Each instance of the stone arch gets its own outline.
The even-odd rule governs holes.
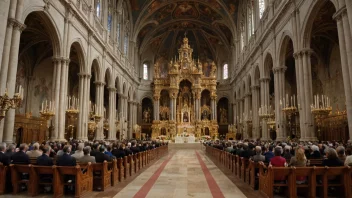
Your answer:
[[[79,62],[79,70],[81,73],[85,73],[86,69],[86,59],[85,52],[84,52],[82,43],[80,39],[76,39],[69,45],[68,54],[72,53],[71,52],[71,50],[73,47],[76,51],[78,56]]]
[[[100,81],[100,74],[101,74],[99,61],[98,59],[94,59],[92,62],[91,71],[90,70],[91,76],[94,71],[94,73],[95,79],[92,80],[96,81]]]
[[[273,64],[273,59],[271,53],[268,52],[264,58],[264,62],[263,66],[264,64],[263,71],[263,77],[269,78],[270,76],[270,71],[272,70]]]
[[[62,41],[61,37],[60,32],[57,27],[57,25],[54,20],[52,15],[48,12],[44,10],[44,6],[43,5],[41,6],[32,6],[23,11],[21,22],[24,24],[28,16],[33,13],[38,14],[38,15],[41,19],[42,23],[44,23],[44,26],[47,27],[46,31],[50,34],[51,42],[52,40],[53,56],[56,57],[60,57],[60,56],[62,49]]]
[[[334,6],[335,10],[338,10],[338,2],[336,1],[331,1],[313,1],[308,9],[307,14],[302,24],[302,34],[300,42],[302,46],[303,49],[308,48],[310,48],[311,41],[311,37],[314,20],[317,16],[322,7],[327,3],[331,2]]]
[[[293,53],[295,50],[295,42],[293,42],[293,38],[290,32],[286,31],[285,31],[282,36],[282,38],[279,45],[277,58],[278,57],[279,57],[278,59],[279,63],[278,61],[279,66],[283,66],[285,64],[285,60],[287,53],[287,47],[290,41],[292,41],[293,47]]]
[[[107,68],[105,71],[104,78],[104,82],[106,78],[107,81],[106,84],[107,87],[115,87],[112,85],[114,85],[112,73],[110,68]]]

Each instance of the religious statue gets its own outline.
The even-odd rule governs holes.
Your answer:
[[[216,76],[216,70],[217,70],[216,66],[214,62],[212,62],[211,65],[211,75],[209,76],[214,77]]]
[[[150,119],[151,111],[149,107],[148,108],[144,110],[143,115],[143,121],[146,123],[150,123],[151,120]]]
[[[207,120],[208,118],[208,112],[205,110],[203,110],[202,114],[202,118],[203,120]]]
[[[188,112],[184,112],[183,117],[183,122],[189,122],[189,119]]]
[[[227,123],[227,110],[226,109],[221,107],[220,110],[220,123]]]

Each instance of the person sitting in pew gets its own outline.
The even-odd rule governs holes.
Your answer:
[[[265,156],[262,155],[262,150],[260,146],[256,146],[255,149],[256,155],[252,156],[251,158],[254,162],[258,162],[260,161],[264,162],[265,160]]]
[[[112,153],[117,159],[122,158],[124,158],[126,154],[125,151],[125,145],[123,143],[119,143],[118,146],[118,148],[113,150]]]
[[[346,153],[347,156],[345,162],[345,166],[352,166],[352,146],[348,147],[347,146]]]
[[[327,148],[325,151],[327,159],[324,159],[323,162],[323,166],[335,167],[342,166],[343,166],[343,163],[338,157],[336,150],[332,148]]]
[[[271,159],[275,156],[273,152],[274,147],[271,145],[268,147],[266,147],[266,152],[264,154],[265,158],[265,162],[268,163],[269,163]]]
[[[11,160],[11,156],[15,153],[15,148],[16,148],[14,144],[9,144],[7,150],[6,148],[6,152],[4,154],[10,158]]]
[[[42,155],[42,153],[39,149],[39,143],[34,143],[32,147],[33,147],[33,150],[29,151],[26,152],[27,155],[31,158],[36,158]]]
[[[295,152],[295,156],[291,157],[290,161],[289,166],[300,167],[306,167],[307,162],[307,158],[306,158],[304,149],[299,147],[298,147]],[[296,183],[298,184],[302,184],[305,183],[306,179],[306,177],[297,177],[296,179]]]
[[[338,146],[336,149],[337,155],[338,153],[338,158],[344,163],[346,159],[345,151],[345,147],[341,146]]]
[[[20,145],[19,150],[19,151],[13,154],[11,158],[12,162],[12,164],[21,164],[25,165],[30,164],[30,159],[28,155],[27,156],[26,152],[28,149],[28,148],[27,144],[24,143]]]
[[[0,146],[0,164],[1,162],[4,166],[8,166],[10,163],[10,157],[6,155],[5,154],[6,147],[6,143],[1,143]]]
[[[78,161],[80,161],[80,157],[81,159],[84,155],[83,150],[83,144],[79,144],[77,147],[77,149],[74,154],[70,155],[73,157]]]
[[[100,146],[99,148],[99,152],[95,153],[95,159],[97,163],[102,163],[106,160],[108,162],[112,161],[112,158],[105,154],[104,155],[105,148],[104,146]]]
[[[84,156],[79,159],[79,162],[82,164],[86,164],[90,162],[92,163],[96,163],[96,161],[94,156],[91,156],[89,155],[91,150],[89,146],[87,146],[83,148],[83,150]]]
[[[135,140],[133,141],[132,141],[130,150],[131,150],[133,154],[136,154],[140,152],[140,148],[136,146],[138,145],[137,144]]]
[[[52,158],[49,157],[51,148],[47,145],[46,144],[43,148],[42,146],[42,152],[43,152],[41,156],[37,157],[37,165],[40,166],[52,166],[54,165],[53,162]]]
[[[76,166],[76,159],[74,157],[70,156],[71,148],[71,146],[69,145],[65,145],[63,149],[63,153],[62,156],[59,157],[57,161],[57,165],[60,166]]]
[[[43,148],[42,146],[42,155],[37,158],[37,165],[40,166],[53,166],[53,162],[52,158],[49,157],[51,148],[47,145],[46,144]],[[49,175],[45,174],[46,175],[40,175],[40,180],[48,182],[52,182],[53,175]],[[47,185],[49,186],[44,186],[44,191],[46,192],[50,192],[52,188],[51,189],[51,185]]]

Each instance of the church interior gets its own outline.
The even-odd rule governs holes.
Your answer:
[[[162,160],[176,165],[178,156],[184,166],[190,165],[183,160],[191,159],[198,163],[201,174],[212,167],[220,167],[207,174],[226,175],[220,166],[235,167],[235,157],[215,157],[224,155],[208,148],[218,144],[232,145],[252,143],[261,146],[281,142],[316,144],[336,142],[350,148],[352,139],[352,1],[348,0],[121,0],[0,0],[0,142],[6,145],[13,144],[20,148],[22,144],[32,145],[36,142],[52,145],[58,143],[68,145],[98,142],[107,146],[123,142],[161,142],[168,144],[169,152],[163,156],[164,150],[154,156],[157,161],[152,166],[166,168]],[[233,191],[219,187],[222,195],[216,194],[218,179],[212,177],[216,185],[207,187],[205,197],[233,197]],[[129,190],[134,180],[116,195],[127,197],[143,197],[158,194],[152,190],[144,192]],[[249,187],[236,187],[236,180],[226,182],[240,192],[237,197],[262,196],[250,193]],[[183,144],[186,150],[178,150]],[[139,177],[149,179],[142,173]],[[207,177],[199,180],[209,182]],[[189,191],[184,197],[191,196]],[[352,195],[350,190],[346,195]]]

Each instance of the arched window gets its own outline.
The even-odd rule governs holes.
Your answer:
[[[258,0],[259,2],[258,1],[259,5],[259,15],[261,19],[265,10],[265,0]]]
[[[128,53],[128,34],[126,33],[124,40],[124,53],[127,57]]]
[[[101,0],[95,0],[95,7],[96,15],[98,18],[102,18],[102,5]]]
[[[143,78],[144,80],[148,80],[148,65],[147,64],[143,64]]]
[[[119,47],[120,50],[120,46],[121,40],[120,42],[121,36],[120,37],[121,33],[121,29],[120,22],[118,22],[117,27],[117,32],[116,30],[117,34],[117,44]]]
[[[244,44],[245,46],[244,41],[244,33],[245,32],[241,31],[241,50],[245,49],[244,48]]]
[[[223,79],[228,79],[228,64],[224,64],[223,67]]]
[[[108,31],[108,35],[111,36],[112,20],[113,22],[112,9],[113,7],[112,0],[109,0],[108,3],[108,28],[107,26]]]
[[[251,0],[248,4],[248,41],[254,33],[254,20],[253,3]]]

